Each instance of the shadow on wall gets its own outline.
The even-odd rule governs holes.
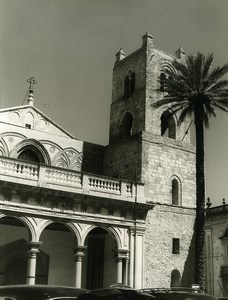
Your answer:
[[[187,258],[185,262],[184,269],[181,282],[181,286],[184,287],[190,287],[195,283],[194,280],[194,274],[195,256],[194,257],[195,249],[195,234],[193,234],[189,249]]]
[[[103,165],[104,150],[104,146],[99,145],[86,142],[84,142],[83,145],[83,153],[82,168],[82,172],[84,172],[93,173],[98,175],[102,175]]]

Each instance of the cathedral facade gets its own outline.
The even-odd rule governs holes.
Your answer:
[[[25,106],[0,109],[0,285],[20,283],[66,285],[91,289],[108,286],[115,283],[123,283],[136,288],[150,287],[191,286],[194,276],[194,230],[196,193],[195,182],[195,147],[190,144],[189,120],[177,127],[177,117],[167,106],[163,109],[153,109],[152,104],[163,97],[166,92],[158,80],[164,75],[164,69],[171,66],[172,59],[184,59],[184,51],[180,48],[174,56],[154,48],[152,36],[148,33],[143,36],[142,46],[127,57],[121,49],[116,55],[116,60],[113,70],[112,100],[110,112],[110,138],[107,147],[78,140],[34,106],[34,95],[31,89]]]

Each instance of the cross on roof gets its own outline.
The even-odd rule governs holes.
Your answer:
[[[26,81],[30,83],[29,90],[32,91],[33,91],[33,85],[37,83],[38,82],[34,80],[34,77],[32,77]]]

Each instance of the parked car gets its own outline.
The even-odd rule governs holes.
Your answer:
[[[86,290],[84,289],[79,289],[71,287],[56,286],[40,285],[13,285],[9,286],[1,286],[0,289],[0,300],[55,300],[74,300],[81,294],[86,292]]]
[[[154,296],[159,300],[218,300],[217,298],[211,295],[204,293],[203,291],[199,289],[185,288],[179,287],[181,288],[167,288],[169,289],[163,288],[147,288],[139,290],[139,292],[147,293]]]
[[[122,287],[114,287],[99,289],[95,289],[87,292],[80,295],[77,300],[156,300],[156,297],[153,296],[143,292],[138,292],[138,291],[131,288],[120,286]]]

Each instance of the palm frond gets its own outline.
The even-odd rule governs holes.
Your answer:
[[[212,83],[217,81],[222,78],[226,73],[227,75],[228,69],[228,64],[225,64],[225,65],[221,67],[217,67],[213,70],[212,71],[208,77],[208,80]]]
[[[216,93],[220,91],[222,89],[223,89],[227,88],[228,91],[228,81],[228,80],[223,80],[219,81],[210,86],[207,90],[207,92],[212,93]]]
[[[179,115],[178,119],[178,123],[183,122],[187,117],[192,115],[199,105],[203,105],[201,116],[197,114],[203,121],[205,128],[209,127],[209,121],[211,117],[216,117],[215,108],[228,112],[228,80],[223,79],[223,76],[228,73],[228,63],[221,67],[217,67],[211,70],[212,65],[214,58],[212,53],[206,56],[198,52],[197,55],[190,55],[187,57],[185,62],[175,59],[172,64],[172,68],[165,69],[166,78],[162,81],[165,91],[164,98],[152,104],[153,108],[165,107],[166,106]]]
[[[214,59],[213,54],[209,54],[206,59],[204,64],[202,76],[204,80],[206,77],[207,77],[212,64]]]

